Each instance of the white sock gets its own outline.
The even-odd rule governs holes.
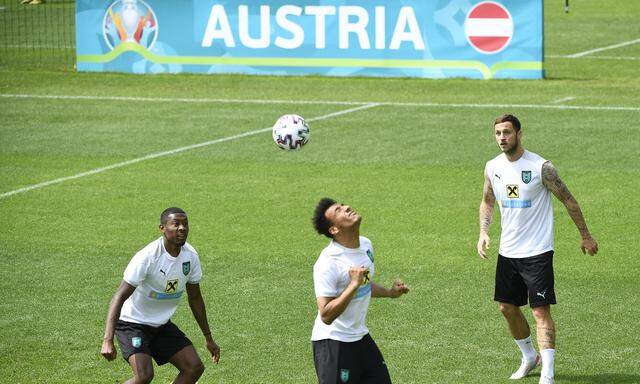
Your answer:
[[[542,350],[541,349],[542,367],[541,376],[545,376],[553,378],[554,376],[554,357],[555,349],[546,349]]]
[[[531,361],[535,359],[536,355],[537,354],[534,346],[531,340],[531,339],[530,335],[529,337],[519,340],[515,340],[516,343],[520,349],[524,358],[528,361]]]

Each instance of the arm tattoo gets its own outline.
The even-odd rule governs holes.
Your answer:
[[[542,181],[546,188],[550,190],[561,202],[565,203],[570,200],[575,200],[571,193],[567,187],[564,183],[559,177],[557,171],[551,162],[548,161],[543,164],[542,169]]]
[[[553,193],[565,206],[580,233],[584,237],[590,235],[584,218],[579,205],[565,184],[559,177],[557,171],[551,162],[548,161],[543,164],[541,174],[543,185]]]
[[[483,198],[481,203],[479,212],[480,222],[480,232],[488,232],[489,227],[492,221],[494,204],[495,202],[495,197],[490,181],[485,177],[483,189]]]

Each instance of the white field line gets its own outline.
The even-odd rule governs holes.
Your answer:
[[[187,151],[220,143],[234,140],[258,134],[272,130],[272,127],[269,127],[250,131],[209,141],[199,143],[170,150],[155,153],[125,161],[69,176],[47,181],[18,189],[0,194],[0,200],[10,196],[56,184],[71,180],[73,180],[114,169],[123,167],[148,160],[168,156]],[[380,104],[372,103],[364,105],[308,119],[309,122],[322,120],[343,115],[378,106]]]
[[[331,105],[352,105],[357,106],[362,105],[373,104],[370,102],[352,102],[330,101],[291,100],[232,99],[212,98],[172,98],[150,97],[102,96],[78,95],[45,95],[23,94],[0,94],[2,98],[50,99],[59,100],[79,100],[102,101],[124,101],[147,102],[156,102],[163,103],[168,102],[197,103],[233,103],[256,104],[308,104]]]
[[[170,98],[136,97],[102,96],[74,95],[45,95],[23,94],[0,94],[0,98],[48,99],[59,100],[80,100],[113,101],[167,102],[200,103],[230,103],[253,104],[295,104],[361,106],[373,104],[383,106],[408,107],[447,108],[466,108],[493,109],[497,108],[550,109],[588,110],[611,111],[640,111],[640,107],[618,106],[572,106],[541,104],[487,104],[465,103],[445,103],[411,102],[336,101],[294,100],[270,99],[226,99],[204,98]]]
[[[582,52],[576,53],[571,55],[567,55],[566,57],[571,58],[575,58],[585,56],[590,54],[607,50],[614,49],[634,44],[639,43],[640,43],[640,39],[634,39],[636,40],[632,40],[613,45],[597,48]]]
[[[552,101],[551,100],[551,104],[559,104],[565,102],[571,101],[576,99],[576,97],[567,97],[559,99]]]
[[[591,59],[612,60],[640,60],[640,57],[635,57],[615,56],[591,56],[585,58],[591,60]],[[569,58],[571,57],[560,55],[547,55],[544,57],[553,58]]]

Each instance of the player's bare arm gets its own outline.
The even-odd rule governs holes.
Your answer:
[[[404,294],[408,293],[409,289],[407,285],[401,280],[397,279],[390,288],[386,288],[372,282],[372,297],[382,297],[397,298]]]
[[[120,315],[121,308],[126,300],[132,295],[136,288],[125,281],[123,281],[114,295],[110,303],[106,322],[105,329],[101,351],[101,355],[109,361],[111,361],[115,359],[117,355],[116,349],[113,340],[117,321]]]
[[[330,324],[343,313],[355,295],[358,289],[363,282],[368,269],[362,266],[360,267],[351,267],[349,271],[350,278],[350,282],[346,289],[337,297],[317,297],[317,305],[322,321],[326,324]]]
[[[489,228],[492,222],[494,205],[496,199],[489,178],[485,171],[483,190],[483,195],[479,210],[479,218],[480,230],[479,239],[477,245],[477,252],[482,259],[486,259],[486,252],[489,247],[490,242],[489,233]]]
[[[204,300],[201,294],[199,284],[186,283],[186,289],[188,296],[188,300],[190,308],[205,338],[206,346],[212,357],[213,361],[217,364],[220,358],[220,348],[214,340],[208,322]]]
[[[583,253],[587,253],[592,256],[598,252],[598,245],[595,239],[593,239],[587,227],[586,223],[579,205],[563,181],[559,177],[556,169],[549,160],[542,165],[542,179],[543,185],[553,193],[565,206],[571,218],[575,224],[582,238],[581,247]]]

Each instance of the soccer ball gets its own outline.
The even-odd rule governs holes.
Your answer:
[[[272,132],[273,139],[277,146],[284,150],[298,150],[303,146],[308,143],[310,132],[308,124],[305,121],[303,117],[293,114],[288,114],[282,116],[278,119],[273,127]]]

